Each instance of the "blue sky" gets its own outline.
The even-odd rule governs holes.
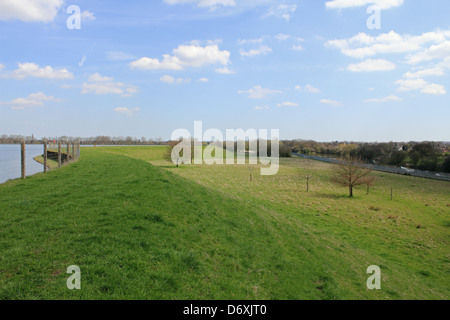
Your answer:
[[[98,135],[148,137],[168,139],[176,128],[192,130],[194,121],[203,121],[203,128],[232,129],[279,129],[281,138],[292,139],[375,141],[450,140],[450,18],[450,2],[446,0],[305,0],[301,1],[239,0],[82,1],[60,0],[34,0],[12,1],[0,0],[0,134],[18,134],[42,136],[94,136]],[[71,15],[66,12],[70,5],[79,6],[81,14],[81,29],[68,29],[66,22]],[[375,4],[380,11],[380,29],[369,28],[366,21],[373,15],[366,10]]]

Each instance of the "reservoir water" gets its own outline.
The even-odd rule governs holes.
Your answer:
[[[10,179],[20,178],[21,174],[21,146],[18,144],[0,144],[0,184]],[[43,171],[43,165],[33,160],[34,157],[38,156],[43,154],[43,144],[37,144],[35,145],[26,145],[26,175],[29,176]]]

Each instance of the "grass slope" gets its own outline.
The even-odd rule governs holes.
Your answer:
[[[406,185],[412,202],[401,199],[392,204],[381,200],[385,192],[376,188],[368,198],[347,199],[325,182],[329,168],[316,163],[316,193],[302,193],[301,167],[296,159],[284,162],[279,175],[272,177],[256,177],[254,183],[248,182],[248,169],[244,166],[185,166],[177,169],[161,158],[166,149],[154,147],[122,148],[82,149],[82,160],[47,174],[39,174],[24,181],[12,181],[0,186],[0,299],[93,299],[344,299],[449,298],[448,208],[445,202],[448,197],[449,185],[441,182],[428,181],[421,193],[409,185],[422,183],[409,177],[380,176],[379,180],[392,179],[392,184]],[[366,287],[366,268],[377,263],[382,269],[382,291],[369,291]],[[71,265],[79,265],[82,273],[82,290],[67,290],[65,269]],[[421,204],[421,199],[431,200],[427,207]]]

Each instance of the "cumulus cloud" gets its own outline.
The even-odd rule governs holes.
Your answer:
[[[253,49],[246,51],[242,49],[240,51],[240,55],[246,57],[252,57],[260,55],[265,55],[273,51],[272,50],[270,47],[266,46],[262,46],[256,49]]]
[[[268,106],[255,106],[254,109],[257,110],[268,110],[271,108]]]
[[[204,47],[192,44],[193,45],[181,45],[177,48],[173,50],[172,55],[164,54],[162,60],[152,58],[144,57],[134,61],[129,64],[132,69],[149,70],[182,70],[187,67],[198,68],[208,65],[220,64],[225,66],[230,63],[230,52],[225,50],[221,51],[218,45],[208,45]]]
[[[450,57],[447,57],[441,62],[433,66],[426,68],[422,68],[419,70],[410,71],[404,74],[405,79],[406,78],[420,78],[430,76],[441,76],[445,75],[446,71],[450,70]]]
[[[93,93],[98,95],[115,94],[121,95],[123,97],[131,96],[138,92],[138,87],[119,82],[115,82],[114,78],[110,77],[102,76],[98,73],[89,76],[88,81],[82,84],[82,89],[81,94],[88,94]]]
[[[209,79],[207,78],[201,78],[196,81],[198,82],[203,82],[204,83],[209,82]]]
[[[386,97],[380,98],[368,99],[363,102],[370,103],[368,102],[383,103],[390,102],[401,101],[402,99],[395,95],[391,95]]]
[[[16,79],[24,79],[29,77],[33,77],[46,79],[59,80],[66,80],[74,78],[73,74],[66,69],[53,69],[50,65],[42,68],[38,65],[34,63],[18,63],[18,68],[10,73],[9,77]]]
[[[2,64],[0,64],[0,71],[6,67]]]
[[[284,102],[276,105],[279,107],[296,107],[300,106],[296,103],[287,101],[288,102]]]
[[[17,110],[21,110],[37,106],[44,106],[46,101],[47,102],[51,102],[49,101],[58,102],[63,100],[55,98],[52,96],[48,96],[41,92],[37,92],[39,93],[34,93],[25,98],[18,98],[8,102],[0,102],[1,105],[8,105],[12,107],[12,109]]]
[[[324,99],[320,100],[320,103],[329,105],[334,106],[339,106],[343,105],[339,102],[334,100],[328,99]]]
[[[282,18],[289,22],[292,16],[295,12],[297,8],[297,5],[279,4],[281,5],[271,7],[262,17],[264,18],[271,17],[275,17]]]
[[[280,34],[275,35],[275,39],[279,40],[280,41],[284,41],[289,39],[290,37],[291,39],[291,35],[285,34],[280,33]]]
[[[258,85],[259,86],[254,86],[254,87],[248,90],[242,91],[238,91],[239,94],[248,94],[248,97],[252,99],[262,99],[269,95],[275,94],[282,93],[282,92],[278,90],[274,90],[263,88],[262,86]]]
[[[85,21],[86,22],[95,20],[96,18],[93,12],[87,11],[88,10],[81,12],[81,17],[82,21]]]
[[[54,20],[63,3],[63,0],[4,0],[0,2],[0,20],[20,20],[26,22],[41,22],[48,23]]]
[[[362,59],[368,57],[374,56],[378,54],[399,53],[410,53],[419,51],[424,49],[424,46],[428,44],[440,44],[450,38],[450,31],[439,31],[428,32],[417,36],[411,35],[401,35],[393,31],[374,37],[365,33],[360,33],[351,38],[331,40],[327,42],[325,46],[338,49],[345,55],[350,57]],[[446,46],[435,48],[435,51],[439,53],[445,52]],[[420,59],[412,57],[410,61],[419,61]]]
[[[294,88],[295,90],[302,91],[310,93],[320,93],[320,89],[317,88],[309,84],[308,84],[303,88],[302,86],[298,85]]]
[[[251,39],[238,39],[238,41],[237,41],[239,45],[250,44],[260,44],[266,40],[267,36],[263,36],[263,37]]]
[[[126,115],[127,116],[134,116],[134,114],[139,111],[140,111],[140,108],[132,108],[132,109],[125,107],[118,107],[113,110],[113,111],[117,113]]]
[[[449,41],[445,41],[441,43],[433,45],[430,47],[418,53],[410,55],[407,59],[407,63],[412,64],[417,64],[425,61],[429,61],[439,59],[439,60],[444,59],[450,56],[450,39]]]
[[[170,84],[176,84],[187,83],[191,82],[191,79],[177,78],[175,78],[169,75],[165,75],[161,77],[160,80],[162,82]]]
[[[236,6],[236,2],[233,0],[164,0],[164,2],[170,5],[183,4],[193,4],[200,8],[208,8],[212,10],[214,10],[220,7]]]
[[[216,73],[228,75],[235,74],[236,72],[232,70],[231,70],[227,67],[223,67],[225,68],[221,68],[215,69],[215,71]]]
[[[365,6],[374,5],[382,9],[387,9],[401,6],[405,0],[332,0],[327,2],[326,3],[326,9],[342,9],[360,7]]]
[[[378,59],[374,60],[372,59],[368,59],[360,63],[354,64],[350,64],[347,68],[349,71],[354,72],[364,72],[385,71],[390,71],[395,69],[396,65],[393,63],[389,61],[382,59]]]
[[[399,85],[398,91],[402,92],[407,91],[419,90],[423,93],[433,95],[445,95],[446,91],[444,86],[426,81],[423,79],[420,78],[416,79],[403,79],[396,81],[396,84]]]

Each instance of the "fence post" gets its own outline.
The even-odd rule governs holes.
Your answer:
[[[48,141],[44,140],[44,156],[43,154],[44,160],[44,173],[48,172],[47,171],[47,142]]]
[[[72,140],[72,144],[71,142],[72,146],[72,161],[75,161],[75,144]]]
[[[25,158],[25,141],[22,141],[21,146],[21,175],[22,179],[25,179],[26,177]]]
[[[60,168],[62,165],[62,160],[61,147],[61,143],[59,140],[58,145],[58,167]]]
[[[66,161],[67,163],[70,162],[70,144],[67,140],[67,156]]]
[[[391,188],[391,200],[393,200],[393,188]]]

